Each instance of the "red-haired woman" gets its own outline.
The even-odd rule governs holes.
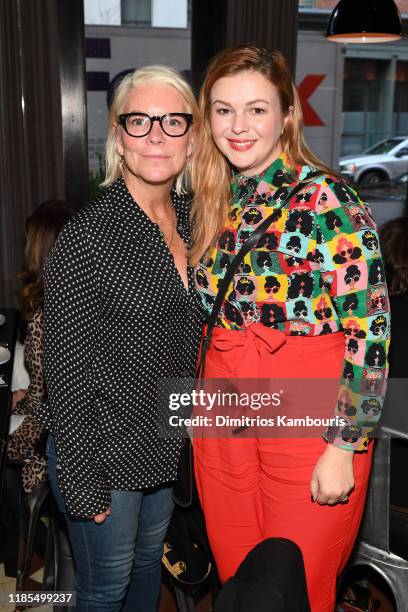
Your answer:
[[[194,439],[196,478],[210,541],[222,581],[230,577],[251,548],[270,535],[294,539],[303,552],[312,612],[327,612],[334,609],[336,578],[348,559],[357,533],[364,504],[371,463],[372,446],[368,439],[374,423],[361,418],[361,405],[367,395],[375,396],[381,404],[381,391],[368,388],[373,377],[383,382],[386,376],[386,344],[389,331],[388,302],[378,242],[367,239],[377,233],[368,211],[355,192],[309,150],[303,138],[301,105],[288,68],[281,54],[251,45],[224,51],[211,62],[201,91],[199,104],[201,117],[193,169],[195,243],[190,258],[196,269],[196,283],[209,315],[228,266],[241,247],[265,219],[276,212],[275,220],[249,252],[230,283],[207,353],[206,378],[332,378],[339,381],[339,392],[327,406],[327,417],[342,416],[343,425],[330,427],[318,438],[300,438]],[[309,178],[309,183],[283,205],[292,189]],[[380,315],[386,323],[376,335],[372,323]],[[346,341],[353,338],[353,361]],[[344,405],[345,389],[354,405]],[[381,293],[384,300],[371,300],[373,292]],[[357,322],[361,333],[355,338],[353,334]],[[301,406],[295,416],[303,416]]]

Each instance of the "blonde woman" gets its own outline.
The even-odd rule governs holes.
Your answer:
[[[283,55],[251,45],[224,51],[211,62],[199,96],[200,122],[193,170],[195,241],[190,260],[196,267],[196,284],[209,315],[230,262],[261,223],[273,214],[273,222],[247,255],[230,283],[208,350],[205,373],[207,378],[333,378],[339,381],[339,393],[328,404],[326,417],[342,417],[344,425],[331,427],[318,438],[277,438],[249,437],[245,439],[194,439],[194,453],[197,485],[206,520],[209,539],[222,582],[232,576],[248,551],[266,537],[284,537],[295,541],[303,552],[312,612],[330,612],[334,609],[336,578],[345,565],[356,537],[365,499],[373,449],[368,438],[374,424],[364,412],[365,400],[381,405],[381,391],[386,374],[386,344],[389,331],[388,300],[375,226],[366,208],[353,190],[310,151],[303,140],[301,104]],[[309,183],[286,202],[291,190],[309,178]],[[302,417],[302,406],[294,407],[296,417]],[[375,390],[370,383],[373,379],[380,383]]]
[[[111,108],[107,147],[106,192],[95,202],[78,213],[61,235],[47,263],[45,273],[45,370],[50,404],[38,415],[50,431],[48,450],[50,480],[60,508],[66,515],[76,568],[77,611],[110,611],[155,612],[159,594],[163,542],[173,507],[171,492],[182,441],[160,438],[157,432],[157,380],[193,375],[197,349],[199,326],[192,279],[186,256],[189,245],[189,201],[183,193],[183,174],[192,149],[192,124],[197,108],[190,87],[176,71],[162,66],[150,66],[126,76],[119,84]]]

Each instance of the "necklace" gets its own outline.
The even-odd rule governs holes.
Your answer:
[[[169,250],[171,250],[171,248],[173,244],[175,233],[175,227],[173,224],[172,227],[170,239],[169,240],[167,235],[160,229],[159,229],[161,237],[163,238],[166,243]]]
[[[156,224],[158,225],[161,236],[166,243],[170,251],[174,241],[176,228],[176,220],[174,217],[175,210],[172,202],[169,196],[168,203],[170,210],[170,215],[156,218]],[[169,233],[167,230],[166,224],[171,224],[171,230]]]

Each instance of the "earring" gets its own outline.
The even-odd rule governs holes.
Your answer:
[[[120,171],[122,175],[123,176],[124,176],[124,172],[123,168],[124,164],[124,158],[121,154],[119,161],[119,165]]]
[[[183,191],[189,191],[191,186],[190,180],[191,174],[191,156],[188,156],[186,159],[185,165],[183,170],[177,179],[177,188]]]

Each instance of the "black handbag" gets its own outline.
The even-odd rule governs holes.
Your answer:
[[[285,207],[294,196],[317,177],[323,175],[319,170],[309,174],[306,180],[299,182],[279,205],[257,228],[245,242],[230,264],[219,288],[207,325],[207,331],[202,340],[200,359],[196,371],[196,377],[201,387],[205,374],[205,365],[207,352],[210,345],[214,328],[227,292],[234,275],[248,252],[255,247],[272,223],[277,220],[280,210]],[[190,438],[185,438],[179,459],[177,479],[173,491],[173,498],[176,505],[185,508],[191,505],[193,499],[195,482],[194,477],[193,451]]]
[[[203,513],[197,498],[188,508],[181,508],[176,506],[169,525],[164,544],[162,563],[174,581],[182,587],[194,587],[203,583],[211,575],[215,580],[215,575],[210,571],[215,567],[207,537]]]

